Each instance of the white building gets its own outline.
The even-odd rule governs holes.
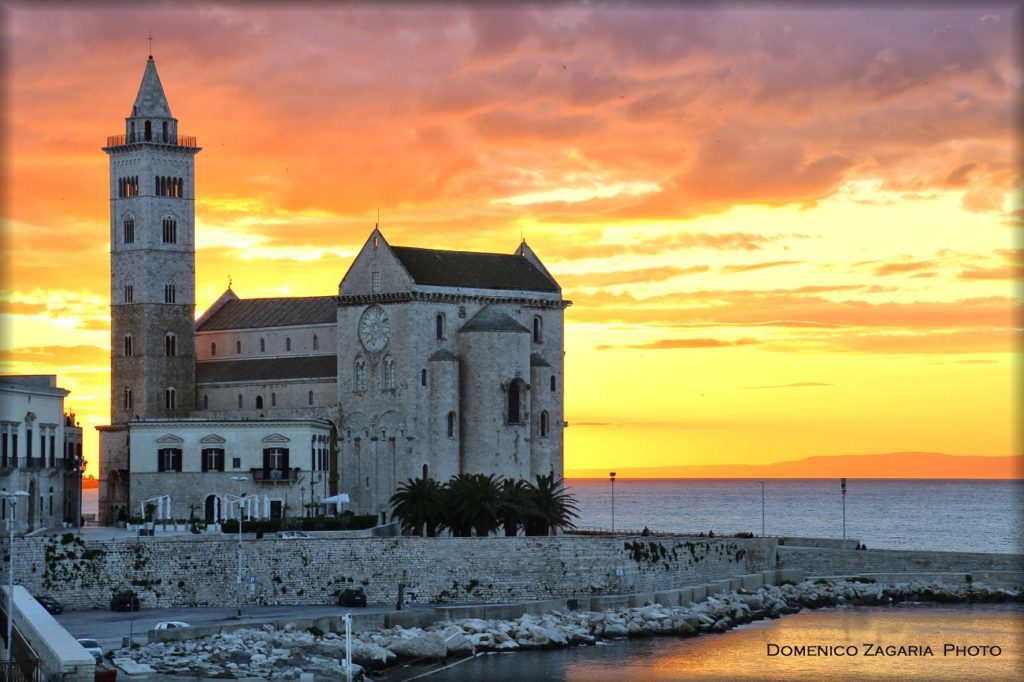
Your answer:
[[[77,525],[81,515],[82,430],[74,421],[74,415],[64,413],[64,399],[70,392],[58,387],[55,375],[12,376],[0,376],[0,488],[4,492],[25,491],[29,496],[17,500],[15,533],[24,533],[43,528],[57,528]],[[0,503],[0,519],[7,520],[12,510],[4,498]]]

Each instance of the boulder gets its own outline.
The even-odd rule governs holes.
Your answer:
[[[449,635],[444,640],[448,656],[468,656],[474,654],[474,646],[468,637],[460,631]]]
[[[400,658],[443,659],[447,653],[447,647],[444,639],[436,632],[425,632],[411,637],[396,639],[387,647]]]
[[[375,670],[383,668],[396,659],[396,654],[390,650],[373,643],[364,642],[357,640],[353,640],[352,649],[352,657],[354,662],[366,668]],[[344,656],[344,648],[343,646],[338,656],[343,660]]]
[[[628,636],[629,632],[623,623],[607,623],[604,627],[603,636],[607,638],[619,638]]]

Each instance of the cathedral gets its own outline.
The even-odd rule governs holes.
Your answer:
[[[242,299],[230,288],[197,318],[195,304],[195,157],[201,150],[195,139],[179,134],[151,55],[123,134],[109,137],[103,149],[110,161],[111,368],[111,424],[100,429],[99,523],[109,525],[152,508],[158,518],[199,518],[214,522],[242,512],[248,517],[269,518],[335,510],[322,501],[347,495],[349,510],[390,520],[389,498],[404,480],[422,477],[444,482],[457,473],[479,473],[531,480],[538,474],[563,475],[564,385],[564,308],[560,287],[524,240],[511,255],[392,246],[375,227],[342,278],[335,295],[293,298]]]

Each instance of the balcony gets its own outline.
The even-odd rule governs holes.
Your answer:
[[[295,468],[250,468],[253,482],[264,484],[296,484],[302,469],[296,466]]]
[[[123,135],[108,136],[106,147],[117,147],[132,144],[139,144],[143,143],[193,148],[197,147],[197,142],[195,136],[180,136],[156,134],[151,136],[151,139],[144,139],[144,135],[138,133],[133,136]]]

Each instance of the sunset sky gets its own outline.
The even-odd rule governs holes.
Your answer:
[[[109,420],[109,208],[106,136],[122,133],[142,76],[150,44],[180,134],[197,136],[197,314],[229,284],[241,297],[331,295],[377,219],[391,244],[511,253],[524,235],[574,303],[566,312],[566,469],[774,462],[819,455],[922,451],[967,455],[1020,455],[1018,388],[1024,214],[1014,118],[1024,79],[1014,34],[1022,22],[1013,4],[819,8],[812,3],[701,9],[664,4],[569,3],[540,8],[499,5],[222,4],[35,6],[6,3],[3,15],[3,276],[0,372],[56,374],[85,430],[90,473],[96,473],[96,426]]]

